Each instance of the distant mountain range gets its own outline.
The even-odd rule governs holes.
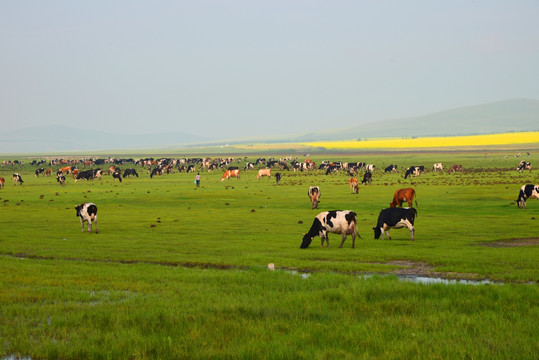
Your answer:
[[[326,140],[344,140],[366,138],[442,136],[483,134],[523,131],[539,131],[539,100],[529,99],[511,99],[502,101],[452,109],[421,116],[374,122],[347,128],[335,129],[322,129],[316,132],[297,135],[285,134],[268,138],[219,139],[196,136],[191,134],[172,132],[137,135],[115,134],[105,132],[76,129],[64,126],[47,126],[23,129],[2,134],[0,145],[0,153],[47,153],[77,151],[156,148],[179,148],[198,145],[204,146],[240,143],[262,142],[300,142]]]
[[[211,141],[215,139],[177,132],[143,134],[139,135],[117,134],[98,131],[77,129],[65,126],[42,126],[13,131],[3,135],[0,144],[0,153],[42,153],[99,150],[132,149],[140,148],[159,147],[170,145],[187,144]]]

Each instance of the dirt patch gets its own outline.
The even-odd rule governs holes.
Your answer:
[[[530,246],[539,245],[539,238],[515,238],[513,239],[509,239],[501,240],[494,242],[483,243],[480,245],[484,246],[497,248],[506,247],[513,247]]]

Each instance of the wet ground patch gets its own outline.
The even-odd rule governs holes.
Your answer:
[[[515,247],[530,246],[539,245],[539,240],[538,236],[533,238],[517,238],[501,240],[493,242],[488,242],[480,244],[483,246],[497,248],[510,247]]]

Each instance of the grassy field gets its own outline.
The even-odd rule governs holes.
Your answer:
[[[221,172],[203,172],[200,189],[193,184],[195,174],[175,173],[151,179],[144,169],[138,168],[140,177],[117,183],[109,176],[89,182],[68,180],[62,188],[54,178],[33,177],[34,167],[0,168],[7,185],[0,192],[0,356],[43,358],[181,358],[354,359],[405,358],[538,359],[539,201],[530,199],[526,210],[518,209],[514,202],[523,183],[539,183],[537,171],[518,173],[515,167],[521,159],[506,151],[428,152],[422,151],[394,154],[348,152],[312,154],[312,161],[363,161],[377,165],[371,186],[360,186],[359,194],[350,194],[346,174],[283,171],[281,186],[268,178],[256,179],[256,171],[243,172],[240,180],[221,181]],[[330,235],[330,248],[320,248],[316,238],[307,250],[298,249],[317,212],[334,209],[356,210],[361,237],[353,250],[349,239],[339,250],[340,235]],[[388,205],[396,188],[415,187],[418,197],[415,242],[411,242],[408,230],[391,230],[393,240],[373,240],[373,228],[379,211]],[[97,203],[99,234],[82,232],[73,206],[84,202]],[[484,285],[420,284],[398,280],[402,274],[456,279],[489,280],[496,283]],[[463,173],[431,173],[405,180],[402,169],[412,165],[424,165],[429,170],[434,162],[443,162],[445,166],[463,164]],[[306,192],[310,185],[318,185],[322,192],[320,210],[312,210]],[[14,171],[23,174],[24,186],[15,186],[10,179]],[[399,174],[383,174],[384,166],[395,163],[401,170]],[[534,151],[523,159],[535,163]],[[277,271],[267,271],[267,263],[274,263]]]

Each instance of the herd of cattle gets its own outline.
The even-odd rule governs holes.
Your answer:
[[[39,167],[34,172],[35,177],[53,175],[52,167],[57,167],[56,176],[58,184],[65,185],[67,175],[71,176],[75,181],[101,179],[103,175],[110,175],[116,181],[122,182],[122,178],[140,177],[134,166],[145,169],[151,178],[176,171],[183,172],[209,171],[220,170],[224,171],[221,181],[240,177],[240,164],[244,161],[243,171],[257,170],[257,179],[264,177],[272,177],[272,169],[295,171],[316,171],[323,172],[327,175],[343,171],[350,176],[348,183],[352,193],[357,193],[359,182],[355,177],[360,171],[364,171],[362,184],[370,184],[376,168],[374,164],[359,162],[324,161],[317,167],[315,163],[308,159],[302,162],[290,157],[279,159],[271,159],[260,158],[250,163],[247,158],[189,158],[173,159],[169,158],[153,159],[94,159],[72,160],[53,159],[48,162],[34,160],[31,164]],[[414,199],[417,207],[415,190],[410,188],[396,190],[389,208],[380,211],[377,223],[373,228],[376,240],[385,234],[389,239],[389,229],[407,227],[410,231],[412,240],[414,240],[414,221],[418,211],[413,206]],[[309,231],[303,238],[301,248],[306,248],[315,236],[321,236],[323,246],[325,241],[329,247],[328,233],[340,233],[342,237],[341,247],[348,235],[352,235],[352,247],[355,247],[355,237],[360,234],[357,229],[357,217],[354,211],[347,210],[324,211],[317,215]],[[97,233],[97,205],[90,203],[76,206],[77,215],[81,220],[81,228],[84,222],[88,222],[88,232],[94,222]],[[539,199],[539,185],[526,184],[521,187],[516,202],[519,208],[526,208],[526,200],[531,198]],[[319,186],[311,186],[308,190],[308,196],[311,201],[312,209],[318,208],[321,192]],[[425,166],[411,166],[406,169],[404,177],[419,176],[425,172]],[[516,169],[519,173],[525,170],[532,171],[531,163],[521,160]],[[395,163],[384,167],[384,173],[398,173],[398,168]],[[20,173],[13,173],[13,183],[21,186],[24,182]],[[448,171],[450,173],[463,171],[462,165],[451,165]],[[444,171],[444,164],[434,163],[431,172]],[[24,162],[5,162],[1,165],[22,166]],[[280,172],[273,174],[278,185],[282,177]],[[108,166],[105,173],[100,167],[95,169],[85,169],[94,166]],[[4,187],[5,179],[0,176],[0,188]],[[123,171],[118,166],[132,165]],[[403,202],[407,202],[410,208],[402,208]],[[51,167],[46,169],[43,164]]]

